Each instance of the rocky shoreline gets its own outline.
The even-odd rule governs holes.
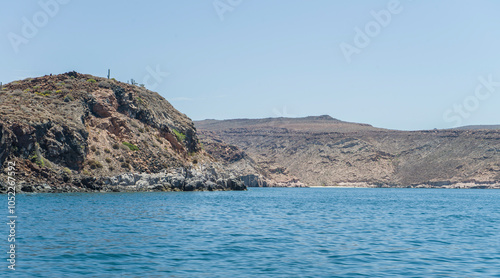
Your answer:
[[[27,182],[19,179],[16,184],[16,193],[52,193],[75,192],[139,192],[162,191],[209,191],[246,190],[246,187],[241,179],[223,170],[217,165],[209,165],[196,168],[186,168],[182,167],[170,169],[160,173],[126,173],[114,176],[106,177],[94,177],[84,176],[76,178],[66,183],[54,184]],[[7,193],[7,184],[0,180],[0,193]]]
[[[237,169],[247,165],[270,180],[278,181],[297,180],[309,186],[385,187],[446,188],[500,188],[500,130],[494,126],[488,129],[481,126],[473,129],[454,129],[409,131],[389,130],[362,124],[346,122],[325,115],[300,118],[237,119],[227,120],[207,120],[194,122],[207,152],[225,162],[228,166]],[[245,154],[244,159],[238,160],[237,154]]]
[[[341,182],[334,185],[318,186],[310,186],[316,188],[421,188],[444,189],[500,189],[500,181],[495,182],[493,181],[489,181],[479,182],[475,181],[467,182],[458,182],[442,181],[440,182],[431,182],[419,184],[404,185],[392,184],[371,183],[365,182]]]
[[[63,74],[29,78],[4,84],[0,93],[0,192],[7,192],[7,175],[15,175],[17,192],[104,192],[234,190],[246,190],[238,174],[219,163],[208,154],[200,143],[192,120],[176,109],[159,94],[137,85],[75,72],[68,72]],[[7,170],[11,164],[15,166],[15,171]]]
[[[251,187],[308,187],[307,185],[301,182],[297,179],[292,179],[284,181],[278,181],[270,179],[258,174],[246,174],[248,175],[243,175],[240,177],[246,186]]]
[[[118,81],[75,72],[24,79],[3,85],[0,94],[0,192],[6,192],[7,164],[16,163],[16,192],[106,192],[232,190],[244,190],[248,187],[303,187],[321,185],[357,187],[475,188],[500,188],[500,130],[460,130],[404,131],[386,130],[362,124],[344,122],[327,116],[298,118],[240,119],[222,121],[208,120],[194,123],[189,117],[177,110],[159,94],[143,87]]]

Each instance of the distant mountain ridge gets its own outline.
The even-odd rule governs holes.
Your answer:
[[[500,187],[500,130],[492,129],[461,129],[406,131],[391,130],[373,127],[369,125],[344,122],[328,116],[299,118],[283,118],[218,120],[195,121],[195,125],[202,139],[216,136],[227,144],[233,145],[245,152],[261,169],[277,169],[294,177],[308,186],[337,185],[404,187],[484,187],[493,188]],[[211,149],[205,148],[210,153]]]
[[[319,116],[312,116],[297,118],[288,118],[284,117],[274,118],[250,119],[209,120],[196,121],[196,125],[202,127],[202,129],[218,130],[222,130],[242,128],[253,128],[251,129],[276,127],[321,132],[355,131],[360,130],[382,130],[384,129],[374,127],[368,124],[346,122],[331,117],[327,115],[323,115]]]
[[[469,126],[464,126],[455,128],[455,129],[466,130],[500,130],[500,125],[467,125]]]

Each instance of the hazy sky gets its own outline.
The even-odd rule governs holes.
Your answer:
[[[205,119],[254,118],[285,116],[293,117],[326,114],[345,121],[368,123],[380,127],[399,129],[430,129],[472,124],[500,124],[500,1],[354,1],[258,0],[94,1],[43,0],[39,1],[3,1],[0,13],[0,54],[0,81],[5,82],[53,73],[57,74],[73,70],[104,77],[110,67],[112,76],[122,82],[132,78],[161,94],[179,110],[195,120]]]

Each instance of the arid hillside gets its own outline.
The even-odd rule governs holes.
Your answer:
[[[467,129],[416,131],[400,131],[375,128],[369,125],[343,122],[328,116],[315,117],[297,118],[241,119],[220,121],[208,120],[195,122],[197,128],[203,136],[215,135],[228,144],[236,146],[246,153],[260,167],[266,169],[279,169],[296,177],[308,186],[336,186],[340,185],[363,186],[432,187],[500,187],[500,129]]]
[[[207,153],[201,149],[193,122],[185,115],[176,110],[171,104],[157,93],[138,86],[103,78],[72,72],[63,74],[39,77],[22,80],[3,85],[0,92],[0,165],[5,166],[7,162],[16,162],[20,187],[25,191],[75,191],[96,190],[148,190],[153,188],[160,190],[221,189],[235,189],[225,183],[230,175],[223,174],[225,169],[219,169],[220,175],[210,169],[210,180],[214,182],[220,179],[218,184],[208,188],[201,177],[192,181],[197,184],[188,186],[187,182],[192,176],[201,175],[209,168],[218,167]],[[116,183],[122,188],[110,186],[118,179],[124,179],[121,175],[130,173],[145,174],[165,173],[164,179],[154,180],[152,184],[138,181],[142,179],[150,181],[148,176],[133,176],[125,181]],[[171,178],[181,174],[183,181],[173,183]],[[0,176],[0,182],[6,178],[3,172]],[[176,172],[168,178],[166,172]]]

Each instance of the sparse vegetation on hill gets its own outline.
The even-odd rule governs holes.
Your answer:
[[[8,161],[16,161],[26,187],[33,191],[39,187],[57,191],[72,190],[101,190],[104,177],[120,175],[131,172],[152,174],[179,167],[192,167],[201,163],[212,163],[213,159],[200,149],[195,126],[189,118],[175,109],[171,104],[158,94],[142,87],[75,72],[69,72],[64,74],[30,78],[3,85],[0,97],[0,164],[4,165]],[[6,178],[0,174],[0,191],[4,189],[2,181]],[[162,142],[162,146],[155,145],[157,141]]]
[[[456,187],[500,187],[500,129],[474,129],[415,131],[398,131],[375,128],[368,125],[343,122],[327,116],[296,118],[245,119],[218,121],[210,120],[195,122],[203,137],[205,148],[210,153],[220,152],[217,145],[207,144],[205,140],[222,140],[241,149],[255,161],[256,166],[271,173],[285,172],[295,176],[308,185],[313,186],[328,185],[393,186]]]
[[[131,151],[138,151],[139,149],[136,145],[126,142],[122,142],[123,144],[124,145],[128,147]]]

